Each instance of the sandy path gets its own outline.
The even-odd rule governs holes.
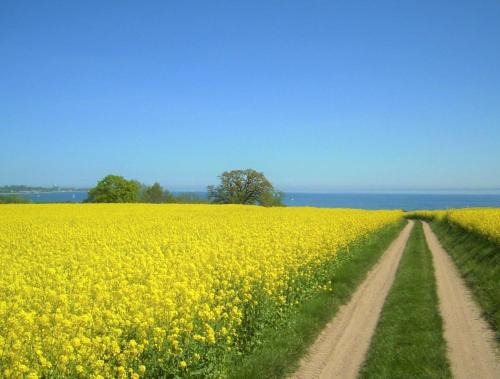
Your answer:
[[[363,362],[378,321],[381,310],[388,292],[392,285],[399,262],[414,222],[410,221],[400,234],[391,244],[378,262],[355,292],[348,304],[342,306],[334,319],[330,321],[300,363],[299,369],[291,378],[338,378],[345,379],[356,378],[359,370]]]
[[[464,283],[450,257],[443,248],[427,223],[424,223],[424,230],[426,239],[433,256],[441,314],[443,318],[444,328],[444,334],[448,347],[448,355],[454,377],[458,379],[466,379],[475,378],[479,379],[500,378],[500,356],[494,344],[494,334],[481,316],[480,308],[474,303],[469,290]]]

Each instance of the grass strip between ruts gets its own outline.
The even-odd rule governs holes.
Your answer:
[[[438,301],[432,255],[426,243],[421,222],[416,222],[399,265],[395,280],[384,305],[367,357],[360,374],[360,378],[448,378],[452,377],[446,354],[446,344],[443,334],[442,318],[439,312]]]
[[[296,312],[292,313],[287,321],[279,327],[267,330],[262,334],[265,336],[258,347],[248,355],[235,362],[230,374],[231,378],[281,378],[295,371],[301,358],[327,323],[335,314],[341,305],[346,303],[368,272],[379,259],[388,246],[398,236],[407,221],[402,221],[386,227],[372,235],[360,244],[352,248],[341,264],[336,266],[332,271],[332,277],[333,293],[321,293],[301,304]]]
[[[497,343],[500,343],[500,245],[493,242],[478,234],[464,230],[463,228],[449,222],[432,221],[431,226],[443,247],[452,258],[457,268],[482,309],[483,315],[490,325],[496,334]]]

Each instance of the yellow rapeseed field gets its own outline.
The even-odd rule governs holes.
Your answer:
[[[433,211],[417,211],[407,213],[409,217],[415,216],[430,219],[435,218],[442,221],[445,220],[456,224],[466,229],[467,230],[481,234],[494,241],[500,242],[500,208],[465,208],[463,209],[457,209]]]
[[[365,236],[401,218],[403,212],[300,208],[269,208],[243,206],[113,204],[63,204],[57,205],[0,205],[0,376],[17,378],[58,377],[155,377],[169,375],[223,376],[224,363],[230,356],[249,348],[263,326],[275,323],[299,302],[319,291],[330,290],[325,268],[348,251],[348,247]]]

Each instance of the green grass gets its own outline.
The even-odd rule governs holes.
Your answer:
[[[28,199],[22,196],[16,195],[0,195],[0,204],[13,204],[26,203],[30,203],[32,202]]]
[[[432,257],[425,240],[421,223],[417,222],[412,232],[400,264],[395,280],[384,305],[378,325],[366,360],[360,374],[360,378],[452,378],[446,355],[446,345],[443,335],[442,321],[438,307],[438,302]]]
[[[485,318],[489,323],[496,334],[497,342],[500,344],[500,246],[482,236],[465,230],[453,224],[446,222],[433,221],[431,226],[443,246],[452,258],[454,262],[469,288],[471,289],[476,300],[481,307]]]
[[[400,232],[407,221],[402,222],[389,226],[374,234],[346,254],[339,265],[332,265],[331,278],[334,290],[333,295],[328,293],[321,293],[300,305],[296,312],[292,313],[285,323],[272,329],[265,330],[260,345],[249,354],[234,362],[232,372],[229,373],[231,378],[281,378],[295,371],[301,358],[326,324],[335,314],[341,305],[347,302],[357,287],[388,246]]]

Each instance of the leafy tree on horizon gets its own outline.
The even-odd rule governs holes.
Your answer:
[[[189,192],[183,192],[185,193],[181,193],[174,195],[172,195],[172,201],[173,203],[184,204],[205,204],[210,203],[208,199],[199,195],[195,193]]]
[[[129,203],[138,202],[140,199],[140,191],[141,187],[140,183],[134,180],[128,180],[121,176],[113,175],[108,175],[98,182],[97,185],[88,192],[88,197],[84,202],[93,203]]]
[[[239,170],[227,171],[219,176],[220,182],[219,186],[207,186],[208,198],[214,203],[221,204],[249,204],[267,206],[283,206],[283,193],[275,190],[273,186],[263,173],[251,169]]]
[[[167,190],[163,189],[163,187],[156,181],[152,186],[146,187],[142,196],[142,201],[148,203],[170,203],[174,202],[174,198],[172,194]]]

